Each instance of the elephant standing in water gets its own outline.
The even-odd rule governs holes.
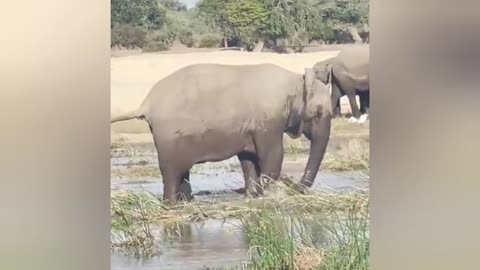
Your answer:
[[[262,195],[261,177],[266,176],[275,180],[279,179],[284,154],[283,143],[283,132],[296,139],[303,134],[311,141],[311,148],[304,174],[297,188],[310,187],[313,183],[324,155],[330,137],[331,115],[331,104],[327,86],[316,78],[313,69],[307,69],[304,75],[294,73],[272,64],[234,66],[215,64],[197,64],[182,68],[156,83],[138,109],[127,114],[112,118],[111,122],[133,119],[145,119],[149,124],[158,154],[158,160],[164,183],[164,199],[173,202],[183,197],[191,199],[191,189],[189,181],[189,171],[194,164],[224,160],[236,155],[240,161],[245,180],[245,187],[247,194]]]
[[[331,101],[333,108],[333,114],[337,116],[340,114],[340,98],[345,95],[348,97],[352,112],[352,121],[358,121],[362,122],[366,120],[366,117],[369,112],[369,45],[356,45],[343,50],[335,57],[319,62],[314,65],[314,69],[318,79],[331,87]],[[358,93],[360,100],[360,111],[355,98]]]

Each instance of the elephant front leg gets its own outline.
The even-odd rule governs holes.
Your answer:
[[[186,199],[189,200],[193,198],[191,194],[191,187],[189,181],[189,177],[188,170],[180,170],[172,166],[163,165],[160,169],[162,174],[163,182],[163,199],[166,204],[174,204],[178,201]]]
[[[360,112],[363,114],[368,114],[369,106],[369,92],[367,91],[360,91],[358,92],[360,103]]]
[[[260,187],[260,180],[259,182],[260,170],[258,160],[255,154],[247,153],[239,153],[238,157],[240,161],[245,182],[245,195],[248,197],[255,197],[263,195],[263,193]]]

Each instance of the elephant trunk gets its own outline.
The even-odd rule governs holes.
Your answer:
[[[330,135],[331,123],[331,115],[327,114],[320,119],[313,121],[312,125],[311,136],[307,136],[311,138],[311,144],[309,156],[305,169],[304,174],[302,178],[300,183],[300,187],[311,187],[313,184],[322,161],[327,147]]]

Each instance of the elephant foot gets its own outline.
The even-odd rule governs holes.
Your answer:
[[[356,123],[360,124],[365,123],[368,119],[368,114],[364,114],[362,115],[357,119],[356,117],[352,116],[348,119],[348,122],[351,123]]]
[[[358,121],[358,119],[353,116],[351,116],[348,120],[349,123],[357,123]]]
[[[191,187],[190,183],[185,181],[180,186],[180,191],[178,195],[178,200],[181,201],[192,201],[194,198]]]
[[[263,190],[261,191],[262,190],[247,189],[245,193],[245,197],[250,198],[257,198],[263,195]]]
[[[357,123],[365,123],[368,119],[368,114],[364,114],[358,119]]]
[[[182,192],[178,194],[178,198],[177,199],[178,201],[182,201],[189,202],[193,200],[194,198],[193,194],[189,193],[184,193]]]

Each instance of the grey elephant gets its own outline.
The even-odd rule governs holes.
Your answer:
[[[265,176],[275,180],[279,178],[284,155],[283,142],[283,132],[296,139],[303,134],[311,141],[310,152],[303,177],[296,187],[311,187],[318,171],[326,150],[330,135],[331,117],[331,105],[327,86],[316,78],[313,69],[307,69],[304,75],[294,73],[272,64],[249,65],[237,66],[214,64],[196,64],[182,68],[161,80],[154,85],[140,107],[134,111],[111,119],[112,123],[136,118],[146,120],[150,127],[158,154],[158,161],[164,184],[164,199],[173,202],[181,198],[191,198],[191,189],[189,181],[189,171],[194,164],[224,160],[236,155],[240,161],[245,180],[245,188],[248,194],[262,194],[261,178]]]
[[[314,66],[317,78],[329,86],[331,93],[331,99],[333,114],[340,115],[340,98],[345,95],[348,97],[352,112],[352,120],[355,121],[359,120],[363,122],[369,112],[369,45],[357,45],[344,49],[335,57],[316,63]],[[356,100],[356,95],[359,95],[361,106],[359,110]]]

